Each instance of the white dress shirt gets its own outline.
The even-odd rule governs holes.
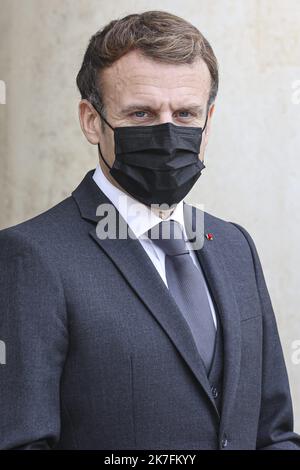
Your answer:
[[[107,179],[98,162],[93,177],[95,182],[101,190],[104,193],[117,209],[141,244],[154,265],[165,284],[168,288],[166,277],[165,266],[165,254],[163,250],[155,244],[144,234],[150,229],[161,222],[163,220],[157,215],[147,206],[141,203],[115,186]],[[183,207],[183,199],[176,206],[172,213],[167,220],[171,219],[177,221],[180,225],[183,231],[186,243],[193,261],[196,267],[201,270],[199,263],[194,250],[190,249],[190,244],[187,238],[184,222]],[[216,317],[213,303],[209,291],[205,282],[206,290],[215,326],[217,326]]]

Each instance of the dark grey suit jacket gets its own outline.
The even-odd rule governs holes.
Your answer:
[[[100,240],[96,234],[96,206],[110,202],[93,181],[91,170],[70,197],[37,217],[0,232],[0,339],[5,342],[7,351],[6,364],[0,365],[0,448],[5,449],[19,448],[98,449],[220,449],[226,436],[228,449],[300,449],[300,439],[293,431],[292,407],[287,375],[273,311],[259,259],[252,239],[244,228],[204,213],[205,231],[214,233],[214,241],[205,240],[203,249],[196,251],[217,309],[224,335],[224,383],[222,412],[220,417],[209,383],[186,322],[141,244],[135,239]]]

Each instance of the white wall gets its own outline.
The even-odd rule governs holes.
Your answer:
[[[276,315],[289,374],[294,403],[296,431],[300,432],[300,365],[292,362],[292,342],[300,339],[299,311],[300,299],[300,259],[299,240],[300,216],[300,163],[299,148],[300,94],[295,92],[292,85],[300,87],[300,39],[300,2],[296,0],[167,0],[162,1],[46,0],[0,0],[0,79],[6,83],[6,104],[0,104],[0,228],[20,222],[41,212],[68,196],[89,169],[94,168],[97,161],[96,147],[89,146],[81,134],[77,116],[78,95],[75,80],[89,37],[110,20],[131,13],[152,9],[163,9],[179,15],[193,22],[209,39],[219,59],[221,80],[212,133],[205,160],[206,168],[187,200],[196,203],[204,203],[206,210],[227,220],[238,222],[248,230],[254,239],[261,259]]]

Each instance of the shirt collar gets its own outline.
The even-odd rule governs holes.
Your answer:
[[[157,215],[147,206],[138,201],[115,186],[107,179],[98,162],[93,177],[95,182],[101,190],[110,200],[119,212],[134,234],[138,238],[145,238],[143,235],[150,229],[161,222],[163,220]],[[180,223],[185,239],[187,239],[184,223],[183,206],[183,199],[176,206],[172,213],[166,220],[174,220]]]

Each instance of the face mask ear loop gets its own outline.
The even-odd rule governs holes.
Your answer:
[[[205,130],[208,118],[208,110],[207,113],[205,123],[203,128],[202,129],[202,135],[204,131]],[[205,167],[204,163],[204,159],[203,162],[202,162]]]
[[[107,162],[104,158],[101,151],[100,144],[99,142],[98,145],[98,149],[101,157],[104,162],[109,169],[110,171],[111,169],[111,168]],[[101,119],[103,119],[108,126],[114,131],[114,129],[108,122],[104,117],[98,110],[95,106],[94,106],[99,115]]]
[[[114,129],[108,122],[100,112],[98,112],[100,116],[111,129],[114,130]]]
[[[100,154],[102,158],[102,159],[108,168],[111,170],[111,168],[104,158],[101,151],[100,147],[100,143],[98,143],[98,149]]]
[[[206,118],[204,126],[202,130],[203,133],[204,131],[205,130],[208,118],[208,111],[206,117]]]

